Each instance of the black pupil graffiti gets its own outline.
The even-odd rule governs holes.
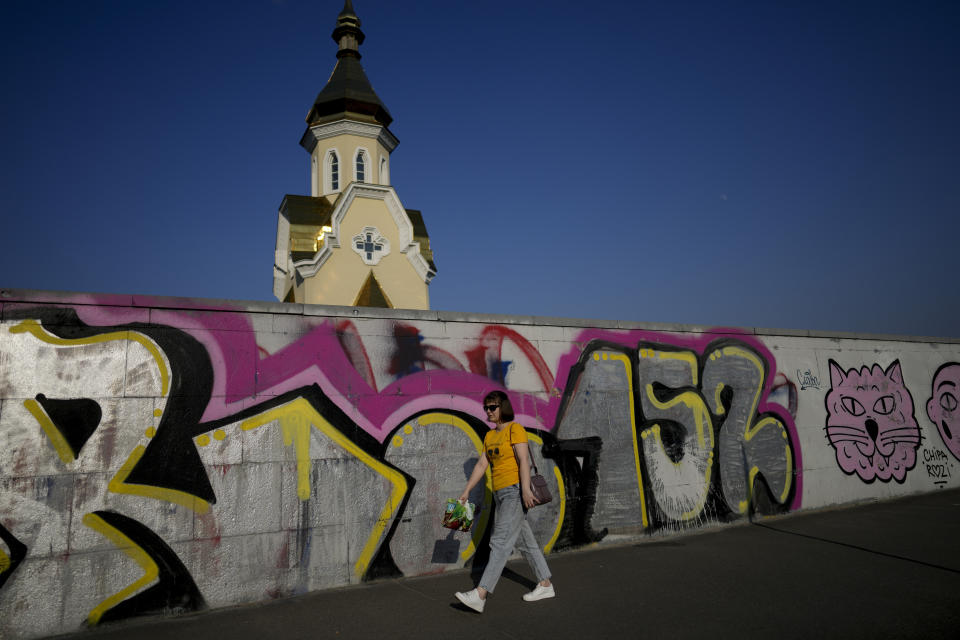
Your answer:
[[[855,416],[860,416],[865,413],[865,409],[861,403],[856,399],[848,396],[843,396],[841,401],[845,410],[849,413]]]
[[[958,402],[955,396],[951,392],[946,392],[941,396],[940,401],[940,406],[945,410],[951,412],[955,410],[958,406]]]
[[[874,411],[882,415],[889,415],[893,410],[895,405],[893,397],[889,395],[887,395],[878,399],[874,405]]]

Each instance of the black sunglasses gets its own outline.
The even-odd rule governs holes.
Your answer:
[[[488,412],[492,412],[496,410],[501,406],[499,405],[484,405],[484,409]]]

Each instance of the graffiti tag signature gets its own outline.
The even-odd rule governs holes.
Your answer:
[[[952,465],[944,451],[937,449],[931,449],[924,447],[922,451],[924,463],[929,478],[934,479],[934,484],[940,488],[942,488],[952,476]]]
[[[820,378],[812,374],[810,370],[803,372],[797,369],[797,377],[801,386],[801,390],[812,389],[820,389]]]

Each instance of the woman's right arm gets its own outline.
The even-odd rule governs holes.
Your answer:
[[[489,464],[485,455],[481,455],[474,468],[463,492],[459,498],[460,502],[466,502],[470,492],[483,478]]]

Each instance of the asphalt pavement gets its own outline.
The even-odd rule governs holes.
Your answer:
[[[59,638],[146,640],[171,637],[251,639],[400,638],[509,639],[622,637],[635,638],[960,638],[960,491],[955,490],[863,505],[775,517],[681,536],[661,537],[619,546],[601,546],[548,556],[558,597],[529,604],[520,597],[535,584],[524,560],[511,562],[481,615],[461,606],[452,593],[473,587],[469,570],[428,577],[390,579],[260,604],[220,609],[174,618],[139,618]]]

